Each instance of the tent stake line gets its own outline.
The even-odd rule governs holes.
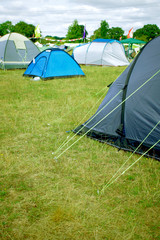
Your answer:
[[[69,149],[82,138],[86,135],[94,128],[105,119],[119,107],[125,102],[129,99],[137,92],[143,87],[153,78],[160,72],[160,69],[148,79],[139,87],[127,97],[125,98],[127,99],[125,99],[113,109],[105,116],[93,126],[78,139],[74,142],[61,153],[56,157],[57,159],[64,153]],[[67,144],[66,142],[65,146]],[[85,127],[87,126],[86,124]],[[78,133],[80,132],[79,130]],[[71,139],[73,139],[72,137]]]

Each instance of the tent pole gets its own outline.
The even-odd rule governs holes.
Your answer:
[[[128,57],[129,59],[129,54],[130,44],[129,42],[128,49]]]

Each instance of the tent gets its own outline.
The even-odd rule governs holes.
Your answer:
[[[127,44],[128,46],[128,48],[126,52],[127,57],[131,58],[131,55],[134,50],[133,49],[133,44],[137,44],[141,46],[145,45],[146,43],[147,42],[136,39],[132,38],[128,38],[128,39],[121,40],[122,45],[123,44]]]
[[[143,45],[147,43],[144,41],[132,38],[128,38],[128,39],[121,40],[121,43],[136,44],[143,44]]]
[[[143,154],[160,160],[160,142],[156,143],[160,140],[160,63],[160,36],[159,36],[146,44],[139,54],[136,57],[124,71],[113,83],[109,89],[104,99],[100,105],[97,111],[90,119],[80,126],[73,130],[78,134],[86,134],[88,136],[97,140],[105,142],[118,148]],[[149,150],[149,152],[145,152]]]
[[[43,51],[35,57],[29,65],[24,74],[24,76],[31,76],[33,77],[38,76],[44,79],[50,78],[61,77],[81,76],[85,75],[81,69],[78,63],[66,52],[60,49],[55,48],[51,48]]]
[[[9,33],[0,38],[0,68],[3,69],[10,69],[23,68],[27,68],[28,65],[33,58],[34,57],[40,52],[36,45],[30,40],[24,36],[18,33]]]
[[[119,41],[110,39],[97,39],[89,43],[78,46],[73,50],[73,56],[76,61],[80,64],[93,65],[112,66],[122,66],[129,65],[129,63],[125,55],[124,47],[123,46]]]

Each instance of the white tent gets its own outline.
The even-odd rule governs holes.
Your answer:
[[[77,47],[73,50],[73,56],[76,61],[80,64],[93,65],[97,65],[116,66],[122,66],[129,65],[129,63],[125,55],[125,51],[123,46],[122,43],[116,40],[108,39],[97,39],[89,43],[81,45]]]

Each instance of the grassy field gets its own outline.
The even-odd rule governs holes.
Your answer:
[[[68,137],[73,136],[69,131],[85,121],[94,113],[104,97],[108,89],[106,86],[116,79],[126,67],[99,67],[83,66],[82,68],[86,75],[86,78],[78,78],[56,79],[48,81],[33,81],[29,78],[22,77],[24,70],[0,71],[1,112],[0,185],[0,239],[7,240],[35,239],[40,240],[154,240],[160,239],[160,162],[143,157],[131,168],[125,174],[121,176],[101,194],[98,194],[115,173],[130,156],[130,152],[119,151],[115,148],[98,142],[85,137],[77,141],[80,137],[76,135],[64,148],[58,149]],[[75,141],[77,142],[62,154],[59,158],[54,158]],[[131,158],[131,162],[135,161],[140,156],[135,154]]]

